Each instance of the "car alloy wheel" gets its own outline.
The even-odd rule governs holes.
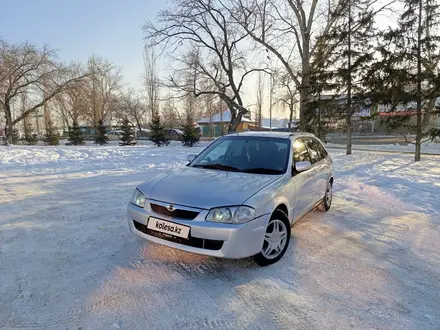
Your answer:
[[[287,230],[285,225],[283,221],[277,219],[273,219],[275,220],[270,221],[265,235],[263,247],[261,253],[268,259],[273,259],[278,257],[283,250],[285,246],[287,239]]]
[[[255,262],[261,266],[271,265],[281,259],[288,247],[290,239],[291,230],[287,215],[283,212],[277,209],[273,214],[267,225],[262,246],[260,253],[255,256]]]

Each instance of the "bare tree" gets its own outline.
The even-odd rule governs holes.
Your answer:
[[[117,67],[112,63],[106,59],[95,56],[91,56],[88,62],[88,69],[90,73],[89,88],[89,95],[91,107],[90,113],[93,120],[92,122],[95,127],[99,119],[104,119],[112,116],[112,106],[114,103],[115,98],[121,87],[122,77],[121,68]]]
[[[75,71],[68,67],[64,66],[57,61],[55,52],[46,46],[40,49],[31,44],[27,43],[16,45],[10,44],[4,41],[0,41],[0,104],[4,112],[6,120],[6,134],[8,143],[12,143],[12,131],[14,126],[32,113],[36,111],[65,89],[78,83],[84,80],[85,75],[77,75]],[[13,105],[22,94],[29,94],[27,105],[18,116],[13,117]]]
[[[89,89],[90,85],[88,80],[86,79],[83,83],[75,85],[65,89],[64,91],[56,96],[53,103],[55,111],[63,121],[63,126],[70,129],[74,121],[78,123],[80,119],[93,123],[93,118],[90,117],[90,91]]]
[[[147,108],[151,118],[153,118],[154,114],[158,113],[159,109],[159,104],[160,83],[157,70],[157,64],[155,52],[154,47],[145,47],[143,55],[144,61],[144,81],[145,93],[147,101]]]
[[[213,137],[213,131],[212,118],[213,116],[216,112],[216,105],[214,99],[215,99],[215,95],[211,94],[207,94],[203,96],[204,106],[203,117],[208,118],[209,118],[209,131],[210,137]]]
[[[161,45],[164,51],[171,53],[175,52],[179,47],[185,48],[186,53],[173,58],[179,61],[180,67],[171,79],[174,87],[187,93],[192,92],[196,97],[208,94],[218,95],[228,106],[231,112],[231,120],[228,130],[233,132],[241,121],[242,116],[249,112],[243,101],[242,89],[245,78],[250,74],[261,69],[249,68],[246,60],[248,53],[245,49],[246,45],[243,41],[249,35],[234,24],[228,11],[217,1],[193,0],[176,0],[174,7],[159,14],[158,24],[147,23],[144,28],[147,40],[154,45]],[[180,80],[181,74],[184,70],[194,72],[195,79],[192,85],[188,85],[186,79]]]
[[[161,112],[162,114],[165,127],[169,127],[170,128],[179,125],[183,122],[183,119],[180,112],[178,110],[175,103],[175,98],[171,96],[173,95],[168,94],[161,108]]]
[[[135,124],[138,128],[141,133],[142,131],[142,126],[144,123],[143,119],[145,118],[145,114],[147,111],[147,106],[142,102],[140,97],[136,93],[133,88],[128,90],[121,92],[120,99],[119,111],[117,116],[121,121],[127,118]]]
[[[285,74],[281,74],[277,80],[278,84],[281,89],[281,94],[276,96],[276,102],[282,104],[283,108],[287,107],[289,111],[289,117],[288,128],[290,132],[292,129],[292,124],[295,112],[295,106],[298,102],[298,92],[289,74],[283,73]]]

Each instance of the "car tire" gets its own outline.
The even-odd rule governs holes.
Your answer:
[[[261,252],[254,256],[255,262],[260,266],[267,266],[271,264],[275,263],[281,259],[285,253],[288,247],[290,242],[291,228],[287,215],[283,211],[279,210],[275,210],[270,219],[266,228],[265,236]],[[275,233],[273,232],[278,232],[274,238],[276,240],[279,234],[280,241],[276,248],[279,248],[280,252],[275,249],[269,253],[270,248],[269,247],[270,244],[276,244],[276,242],[268,242],[273,237],[268,235]],[[284,242],[282,237],[286,240]],[[272,252],[276,252],[275,254]]]
[[[333,190],[332,188],[333,182],[331,181],[329,181],[326,189],[325,195],[321,203],[318,205],[317,210],[322,212],[326,212],[330,209],[332,202],[332,198],[333,198],[332,194]]]

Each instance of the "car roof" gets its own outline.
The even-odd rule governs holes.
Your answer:
[[[245,131],[247,132],[232,133],[228,135],[231,136],[242,136],[263,137],[283,138],[287,139],[291,137],[297,138],[298,137],[316,137],[314,134],[305,132],[285,132],[263,131]]]

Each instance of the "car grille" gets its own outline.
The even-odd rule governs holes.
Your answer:
[[[189,236],[189,239],[182,238],[173,236],[152,230],[148,229],[146,225],[133,221],[135,228],[145,234],[152,236],[172,242],[188,246],[210,250],[219,250],[222,248],[224,241],[217,240],[203,239]]]
[[[158,204],[150,203],[151,208],[153,212],[169,217],[174,218],[176,218],[188,220],[192,220],[196,218],[199,213],[199,212],[192,211],[180,209],[177,208],[172,211],[170,211],[164,206]]]

